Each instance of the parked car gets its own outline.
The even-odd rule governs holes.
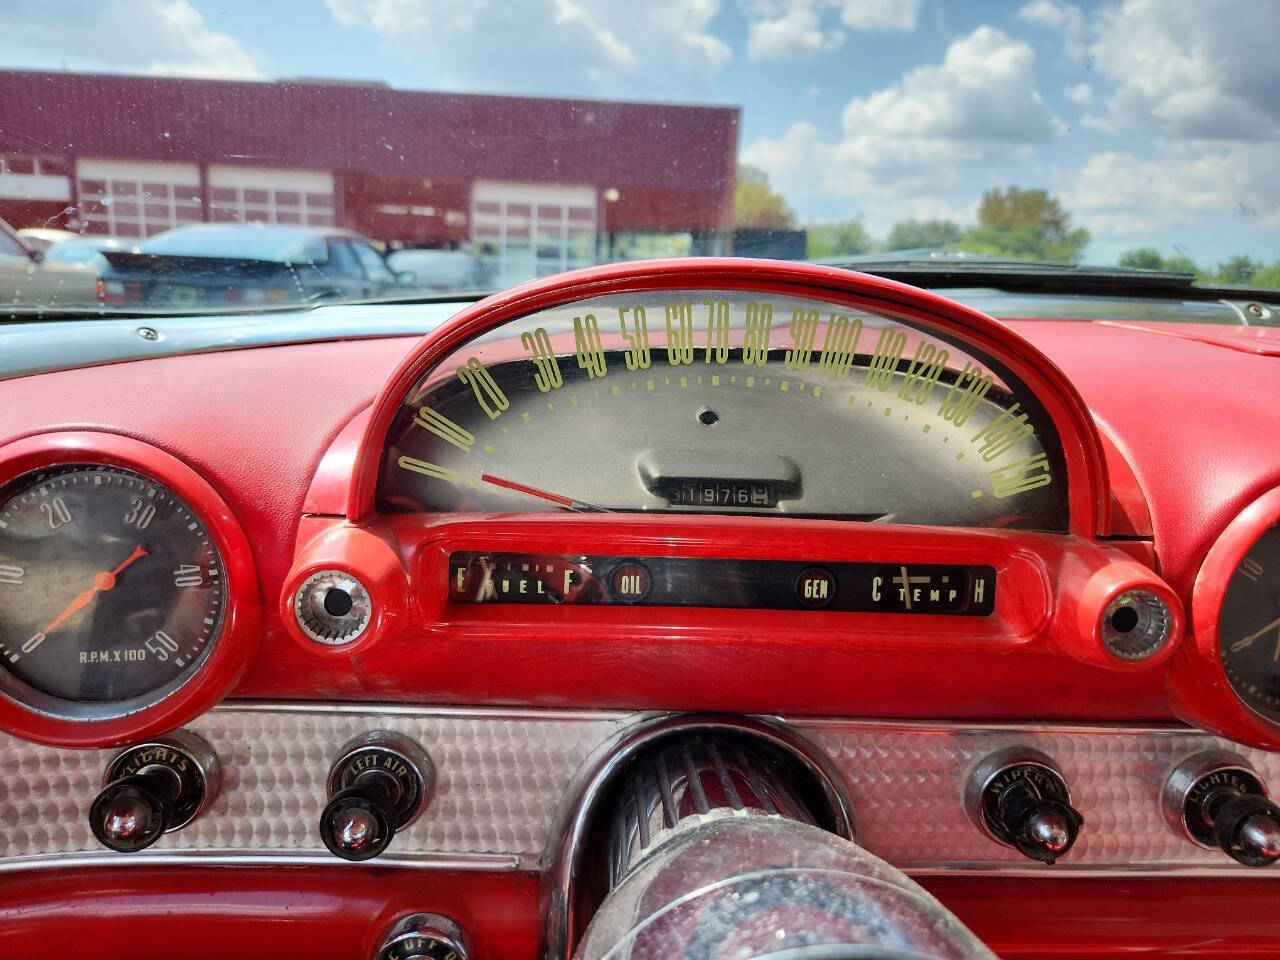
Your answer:
[[[69,306],[81,306],[94,303],[97,296],[98,271],[81,264],[63,263],[44,263],[36,253],[26,245],[7,222],[0,220],[0,307],[32,307],[55,308]]]
[[[93,267],[99,276],[105,276],[111,269],[107,260],[102,255],[103,251],[128,250],[132,245],[113,237],[72,235],[74,238],[57,242],[47,247],[39,257],[42,263],[49,264],[58,263],[83,265]]]
[[[170,230],[142,242],[132,251],[101,251],[110,268],[103,276],[102,302],[114,305],[146,305],[169,309],[218,307],[233,304],[309,302],[325,300],[365,300],[405,294],[416,279],[412,273],[396,273],[365,238],[352,231],[268,225],[199,224]]]
[[[61,229],[40,227],[25,227],[16,231],[23,243],[32,251],[39,253],[57,244],[82,238],[79,233]]]
[[[489,286],[483,277],[477,257],[469,250],[411,248],[393,251],[387,255],[387,263],[394,271],[414,273],[417,286],[434,291],[443,292],[477,291]]]

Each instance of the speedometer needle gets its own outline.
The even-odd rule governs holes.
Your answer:
[[[520,483],[491,475],[486,473],[481,473],[481,481],[549,502],[564,509],[580,512],[610,512],[603,508],[599,507]]]
[[[41,633],[47,635],[92,601],[98,592],[111,590],[115,586],[117,576],[139,559],[147,555],[147,551],[140,544],[126,559],[110,571],[103,571],[95,574],[92,587],[79,594]]]

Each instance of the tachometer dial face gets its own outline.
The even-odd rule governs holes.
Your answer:
[[[617,295],[581,301],[509,321],[461,347],[429,372],[405,400],[389,432],[379,483],[379,507],[386,512],[521,512],[551,510],[724,513],[1065,531],[1069,523],[1061,444],[1036,395],[993,360],[922,323],[811,299],[713,290],[684,290]]]
[[[1219,623],[1219,647],[1221,659],[1228,681],[1235,692],[1249,707],[1274,722],[1280,722],[1280,526],[1272,526],[1258,538],[1232,574],[1222,601]]]
[[[22,477],[3,492],[0,502],[0,666],[25,687],[63,702],[118,702],[159,698],[182,683],[203,659],[221,627],[225,597],[222,563],[201,518],[171,491],[129,470],[97,465],[72,465]]]

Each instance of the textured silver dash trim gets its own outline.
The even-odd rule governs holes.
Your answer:
[[[85,818],[111,751],[51,748],[0,735],[0,871],[76,865],[245,863],[333,863],[316,831],[329,766],[339,746],[367,730],[388,729],[415,738],[437,764],[437,790],[426,812],[373,864],[431,869],[535,870],[547,866],[543,860],[557,807],[593,751],[654,714],[568,710],[433,708],[355,704],[227,703],[188,725],[214,747],[224,767],[223,789],[203,816],[138,855],[112,855],[95,844]],[[915,875],[974,872],[1014,875],[1103,875],[1147,871],[1210,876],[1280,876],[1280,870],[1249,870],[1216,851],[1200,849],[1172,830],[1162,817],[1159,798],[1164,779],[1182,759],[1208,749],[1230,749],[1248,761],[1273,788],[1280,791],[1280,755],[1241,747],[1177,725],[985,724],[795,718],[788,725],[821,748],[839,774],[857,815],[861,842],[872,852]],[[966,817],[961,800],[966,773],[987,753],[1014,744],[1041,750],[1060,764],[1085,823],[1074,851],[1054,867],[1039,867],[982,835]]]
[[[209,854],[199,851],[172,853],[129,855],[112,854],[105,851],[101,854],[85,853],[0,859],[0,873],[41,869],[117,867],[124,863],[141,863],[148,866],[280,866],[339,866],[352,869],[362,869],[396,867],[450,871],[504,872],[536,869],[536,864],[523,864],[520,858],[500,855],[476,855],[453,857],[425,855],[410,856],[387,853],[376,860],[358,863],[341,860],[327,853],[322,854]]]

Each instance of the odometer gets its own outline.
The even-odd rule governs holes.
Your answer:
[[[82,703],[151,702],[181,685],[203,660],[220,629],[226,600],[221,558],[200,516],[172,491],[131,470],[102,465],[68,465],[19,478],[0,494],[0,664],[14,682],[56,701]]]

